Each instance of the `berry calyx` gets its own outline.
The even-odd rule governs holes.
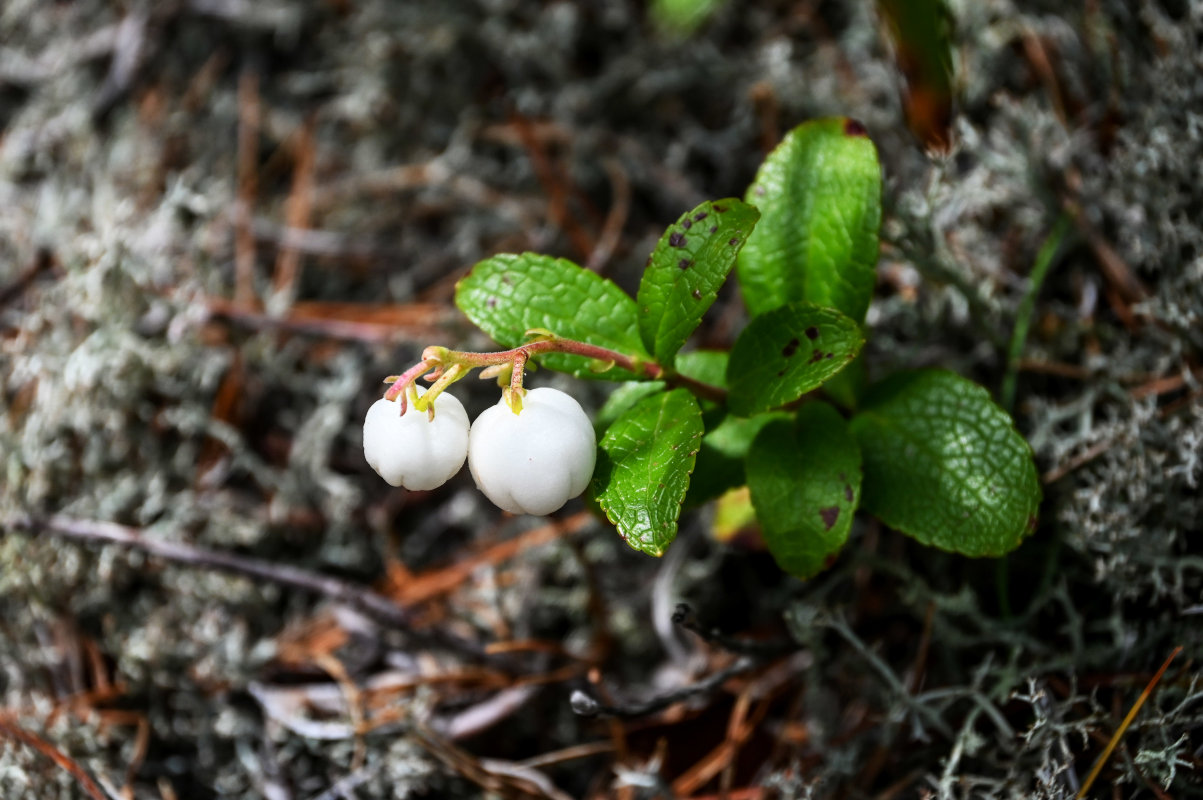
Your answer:
[[[556,389],[538,388],[522,392],[520,410],[516,411],[503,399],[482,413],[471,426],[468,449],[469,468],[478,488],[496,505],[509,512],[542,515],[551,513],[584,491],[592,476],[596,457],[596,439],[591,422],[579,404],[570,396]]]
[[[403,404],[384,398],[379,399],[370,407],[365,419],[363,437],[365,458],[375,471],[391,485],[404,487],[411,490],[430,490],[442,485],[460,470],[467,456],[470,425],[466,411],[458,399],[444,392],[438,395],[432,404],[433,416],[414,407],[415,403],[408,403],[404,414],[400,413]],[[416,387],[415,399],[426,392],[422,387]]]

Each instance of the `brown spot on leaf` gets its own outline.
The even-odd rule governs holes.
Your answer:
[[[838,505],[819,509],[819,513],[827,530],[832,528],[838,519],[840,511]]]
[[[827,359],[832,359],[834,354],[831,352],[829,352],[825,354],[824,358]]]
[[[849,118],[845,121],[844,128],[845,135],[852,136],[867,136],[867,130],[863,124],[857,120]]]
[[[808,362],[808,363],[812,364],[817,363],[822,360],[822,352],[816,349],[812,351],[812,354]]]
[[[800,344],[799,340],[796,338],[792,338],[785,346],[782,351],[782,356],[786,358],[792,357],[797,350]]]
[[[674,232],[670,235],[669,242],[670,246],[675,247],[685,247],[686,239],[683,233],[678,232]]]
[[[699,289],[694,289],[691,293],[695,300],[702,300],[702,295]]]
[[[712,207],[716,213],[724,213],[727,209],[727,207],[716,204],[715,203]]]
[[[692,221],[687,218],[681,221],[681,225],[683,229],[688,230],[692,227]]]
[[[738,244],[740,240],[739,237],[732,237],[728,242],[729,246],[734,246]]]
[[[777,377],[783,377],[785,374],[785,370],[783,369],[776,373]]]
[[[854,498],[853,488],[848,484],[846,482],[844,485],[844,493],[845,497],[848,502],[853,502]]]
[[[501,276],[501,281],[506,285],[512,285],[512,281],[510,278],[508,273],[503,273]]]
[[[682,270],[687,270],[693,264],[693,260],[681,258],[678,263],[678,267]]]
[[[809,326],[804,332],[807,338],[813,341],[817,338],[819,334],[818,330],[816,326]]]
[[[693,221],[697,222],[701,221],[707,217],[709,213],[702,211],[694,215]]]
[[[713,226],[711,226],[708,233],[712,234],[716,233],[718,229],[717,225]]]
[[[491,296],[487,301],[487,305],[490,309],[495,308],[497,303],[497,299]]]
[[[1038,518],[1034,515],[1029,515],[1026,528],[1029,533],[1035,530],[1038,522]]]

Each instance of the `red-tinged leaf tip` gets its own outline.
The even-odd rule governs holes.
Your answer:
[[[868,132],[864,125],[857,120],[849,118],[845,120],[844,129],[845,136],[867,136]]]

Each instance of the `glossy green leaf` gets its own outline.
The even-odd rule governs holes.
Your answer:
[[[782,570],[801,578],[809,577],[821,571],[847,540],[859,500],[862,474],[859,448],[845,421],[833,407],[824,403],[808,403],[799,410],[795,420],[776,420],[760,430],[748,452],[746,470],[748,484],[766,544]]]
[[[638,402],[611,425],[599,444],[599,457],[592,485],[592,493],[607,516],[631,547],[658,557],[676,536],[678,519],[703,432],[700,408],[695,398],[683,388],[651,395]]]
[[[721,389],[726,389],[726,371],[730,355],[728,351],[708,350],[697,350],[678,354],[675,366],[678,374]]]
[[[733,412],[745,416],[774,408],[793,401],[812,390],[837,373],[856,357],[864,341],[860,326],[839,311],[796,302],[754,318],[740,335],[732,351],[727,371],[727,382],[730,389],[729,406]]]
[[[594,417],[594,428],[601,434],[621,416],[643,399],[657,393],[665,390],[666,386],[663,381],[636,381],[620,383],[610,394],[604,404]]]
[[[659,363],[669,366],[677,352],[700,323],[704,314],[717,298],[717,293],[735,264],[737,255],[761,216],[757,210],[737,199],[730,198],[704,203],[685,214],[665,231],[648,261],[636,298],[639,311],[639,328],[643,343]]]
[[[544,328],[560,336],[601,346],[647,360],[649,356],[640,339],[637,310],[633,299],[612,282],[567,260],[533,253],[496,255],[480,262],[457,284],[455,300],[458,307],[478,326],[504,347],[511,348],[526,343],[526,330]],[[615,367],[598,373],[598,365],[584,357],[559,353],[539,355],[538,360],[550,368],[584,377],[625,380],[636,376]]]
[[[719,422],[704,434],[685,502],[686,507],[694,506],[719,496],[725,491],[745,484],[745,460],[749,447],[759,431],[773,420],[792,419],[787,412],[771,412],[746,418],[729,415],[722,416]]]
[[[823,384],[823,390],[829,399],[845,410],[855,410],[867,388],[868,381],[863,352],[841,371]]]
[[[874,286],[881,212],[881,173],[875,146],[860,123],[844,117],[812,121],[795,128],[765,160],[745,198],[760,209],[762,217],[739,258],[738,276],[745,303],[753,317],[790,302],[803,301],[839,309],[859,323],[864,320]]]
[[[999,556],[1016,548],[1025,536],[1035,529],[1041,490],[1029,445],[1016,430],[1010,417],[992,401],[985,388],[943,369],[902,372],[870,388],[850,426],[864,455],[864,507],[884,522],[926,544],[971,556]]]

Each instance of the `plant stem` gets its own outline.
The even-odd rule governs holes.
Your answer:
[[[484,353],[460,351],[445,351],[440,359],[446,363],[460,364],[470,368],[486,367],[502,364],[515,364],[515,375],[520,374],[520,369],[531,356],[543,353],[556,352],[576,355],[611,364],[642,377],[665,381],[668,385],[686,388],[698,397],[722,403],[726,401],[727,394],[726,390],[677,373],[671,373],[653,361],[645,361],[611,349],[570,339],[556,337],[543,339],[508,350]],[[425,363],[433,360],[434,353],[429,350],[424,353]],[[415,369],[410,369],[406,374],[416,378]]]
[[[424,359],[399,376],[395,378],[383,397],[388,400],[393,401],[410,385],[420,376],[430,370],[435,365]],[[405,401],[403,399],[403,414]]]

